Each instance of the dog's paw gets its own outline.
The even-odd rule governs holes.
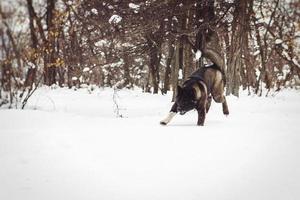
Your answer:
[[[204,122],[198,122],[197,125],[200,126],[204,126]]]
[[[225,112],[223,113],[227,118],[229,116],[229,112]]]
[[[229,115],[229,111],[228,110],[224,110],[223,113],[224,115],[228,116]]]
[[[160,124],[162,125],[166,125],[168,124],[164,121],[160,121]]]

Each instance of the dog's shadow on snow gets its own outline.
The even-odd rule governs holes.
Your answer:
[[[169,124],[164,127],[190,127],[197,126],[197,124],[193,123],[194,124],[190,123],[192,124],[177,124],[179,123],[175,124],[176,123],[172,124]]]
[[[212,126],[213,127],[220,126],[225,123],[223,122],[225,121],[219,120],[210,120],[209,122],[205,122],[204,126],[198,126],[196,122],[192,123],[193,122],[189,123],[178,123],[174,122],[164,126],[167,127],[194,127],[208,127]]]

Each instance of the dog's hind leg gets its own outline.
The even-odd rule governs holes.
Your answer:
[[[229,115],[229,111],[227,103],[225,96],[220,94],[220,96],[218,93],[217,95],[213,95],[214,100],[218,103],[222,103],[222,108],[224,116],[225,115]]]
[[[212,94],[214,101],[218,103],[222,103],[223,114],[228,115],[229,113],[228,107],[226,99],[224,95],[224,83],[221,78],[220,80],[220,76],[219,74],[218,80],[214,85],[212,89]]]
[[[177,113],[177,105],[178,104],[174,103],[171,109],[166,118],[161,121],[160,122],[161,125],[167,125]]]

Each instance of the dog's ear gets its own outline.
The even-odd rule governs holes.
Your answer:
[[[177,89],[177,95],[181,95],[182,91],[181,85],[180,87],[178,84]]]

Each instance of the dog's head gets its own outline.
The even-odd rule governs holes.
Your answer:
[[[197,104],[196,96],[196,92],[194,88],[189,86],[185,87],[183,87],[177,86],[177,95],[176,97],[177,111],[182,115],[191,110],[195,108]]]

